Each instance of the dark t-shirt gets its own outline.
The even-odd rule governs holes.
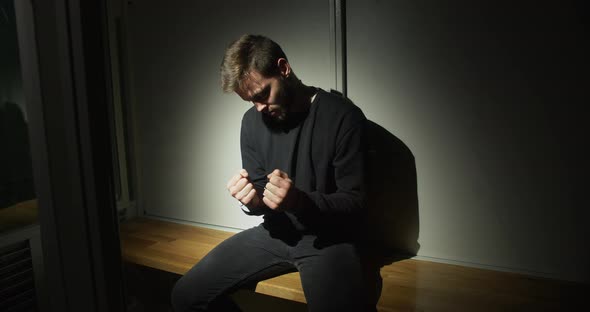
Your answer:
[[[287,223],[300,231],[334,234],[351,231],[353,226],[364,213],[364,137],[365,117],[361,110],[349,100],[339,95],[319,90],[308,112],[289,116],[289,122],[284,127],[276,127],[265,121],[264,116],[252,107],[243,115],[241,133],[241,149],[243,166],[247,171],[259,194],[262,194],[269,173],[276,169],[286,172],[293,181],[296,188],[296,206],[288,211],[275,211],[265,206],[249,214],[264,215],[265,223]]]

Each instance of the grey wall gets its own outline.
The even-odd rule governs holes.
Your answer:
[[[551,6],[538,3],[502,5],[496,1],[425,2],[421,1],[371,1],[347,0],[349,97],[363,108],[368,117],[400,138],[412,151],[416,159],[420,219],[419,256],[534,272],[538,274],[574,280],[590,280],[589,228],[590,222],[586,193],[588,170],[588,113],[582,111],[582,104],[588,102],[588,51],[575,8],[563,3]]]
[[[347,0],[348,80],[349,97],[361,107],[369,118],[404,142],[415,156],[419,207],[419,258],[486,266],[572,280],[590,281],[590,255],[587,238],[590,218],[584,184],[588,172],[587,151],[588,114],[581,111],[581,104],[587,102],[588,66],[575,10],[566,4],[548,6],[541,4],[503,6],[497,2],[471,4],[467,1],[439,4],[411,1],[373,1]],[[166,2],[136,1],[128,8],[129,44],[134,80],[134,107],[140,207],[150,215],[244,230],[261,220],[242,215],[224,189],[227,179],[240,168],[239,127],[241,116],[249,106],[234,95],[222,95],[218,85],[218,67],[226,44],[244,32],[267,34],[284,47],[297,74],[307,83],[325,88],[333,87],[328,1],[256,1],[256,6],[247,1],[177,1]]]

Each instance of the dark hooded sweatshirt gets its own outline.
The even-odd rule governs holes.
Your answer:
[[[364,153],[363,138],[366,119],[361,110],[349,100],[336,93],[329,93],[320,88],[308,112],[289,115],[287,123],[279,126],[273,125],[259,112],[253,107],[243,115],[241,131],[241,143],[242,163],[260,196],[268,180],[267,175],[276,169],[286,172],[294,182],[293,207],[287,210],[274,211],[266,206],[245,213],[253,215],[264,215],[264,223],[276,227],[292,228],[300,232],[307,232],[319,235],[347,237],[352,234],[364,215]]]

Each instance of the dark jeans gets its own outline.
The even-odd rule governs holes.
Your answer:
[[[175,312],[220,310],[225,311],[239,310],[227,295],[241,287],[255,287],[256,282],[290,272],[299,271],[309,311],[375,311],[376,300],[375,295],[375,284],[380,283],[379,268],[370,270],[363,269],[363,262],[355,244],[347,242],[338,242],[330,243],[322,242],[314,235],[288,231],[281,229],[274,230],[263,224],[236,234],[220,244],[200,261],[177,282],[172,292],[172,304]]]

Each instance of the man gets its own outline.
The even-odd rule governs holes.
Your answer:
[[[221,67],[221,84],[225,92],[236,92],[243,100],[255,104],[243,116],[241,130],[241,148],[243,168],[226,183],[229,193],[240,202],[242,210],[249,215],[264,215],[264,222],[259,226],[240,232],[217,246],[177,282],[172,294],[172,301],[175,311],[228,310],[236,308],[226,295],[241,287],[253,286],[257,281],[299,270],[309,311],[362,311],[366,309],[366,295],[363,291],[363,277],[361,261],[356,242],[360,222],[364,214],[364,175],[363,131],[366,119],[360,109],[344,97],[305,85],[297,78],[280,46],[266,37],[245,34],[227,48]]]

